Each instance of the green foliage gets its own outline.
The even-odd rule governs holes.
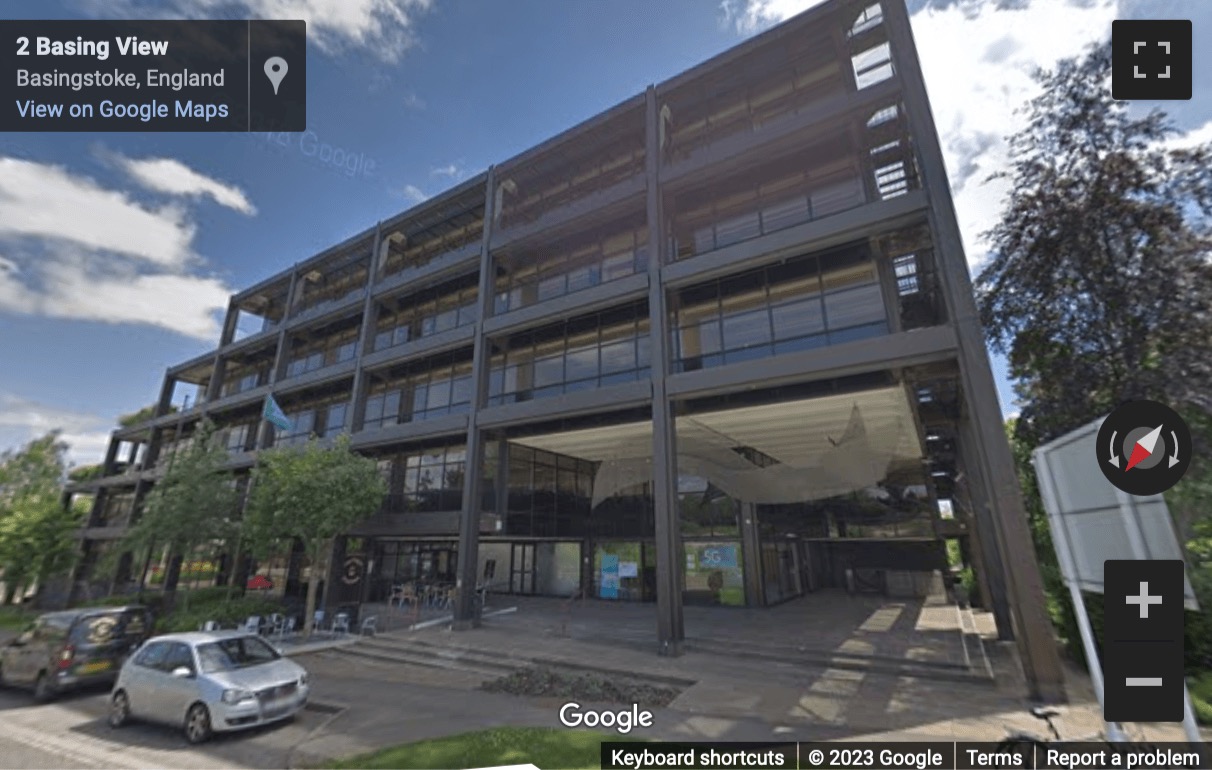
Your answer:
[[[147,421],[155,417],[157,406],[156,404],[151,404],[140,409],[135,412],[123,415],[118,418],[119,426],[123,428],[131,428]],[[169,413],[173,413],[179,410],[175,405],[169,408]]]
[[[1199,722],[1204,725],[1212,725],[1212,672],[1206,672],[1192,679],[1189,684],[1189,693],[1191,698],[1193,709]]]
[[[401,745],[325,765],[337,768],[396,768],[402,770],[417,768],[433,770],[530,764],[544,768],[599,768],[601,759],[601,743],[618,739],[608,734],[569,729],[503,727]]]
[[[280,601],[271,598],[251,596],[240,597],[226,600],[225,596],[205,599],[196,593],[191,593],[188,602],[183,602],[181,607],[158,619],[156,623],[156,633],[168,633],[190,631],[197,631],[207,621],[217,621],[221,627],[232,627],[243,623],[249,616],[256,615],[264,617],[276,612],[283,612],[283,607]]]
[[[77,466],[71,469],[68,474],[69,480],[76,483],[82,483],[100,478],[103,475],[104,465],[99,463],[90,465]]]
[[[55,431],[32,441],[20,450],[0,455],[0,569],[5,577],[7,600],[18,587],[42,582],[71,568],[77,554],[77,546],[73,536],[82,519],[81,510],[73,506],[64,507],[61,495],[66,465],[64,457],[67,447]]]
[[[144,552],[150,548],[168,548],[172,555],[192,553],[202,547],[232,538],[238,530],[237,520],[239,501],[232,473],[222,468],[228,458],[225,450],[215,438],[212,425],[205,421],[190,446],[172,458],[163,476],[147,494],[140,519],[126,532],[120,549]]]
[[[311,563],[304,631],[310,633],[318,582],[326,570],[334,539],[378,510],[386,494],[386,485],[374,460],[352,453],[347,436],[341,436],[332,447],[324,447],[314,438],[302,447],[276,448],[263,453],[253,475],[250,497],[244,520],[244,542],[257,555],[265,557],[287,541],[300,541]]]
[[[1188,552],[1188,572],[1204,607],[1212,608],[1212,437],[1212,321],[1212,177],[1212,145],[1176,150],[1163,141],[1175,133],[1165,114],[1156,111],[1143,115],[1110,98],[1110,47],[1102,44],[1081,58],[1062,61],[1053,72],[1039,72],[1040,95],[1029,104],[1029,126],[1011,141],[1011,189],[1000,223],[990,232],[991,258],[976,280],[979,308],[993,348],[1006,353],[1021,405],[1021,417],[1008,424],[1034,545],[1040,562],[1051,617],[1073,657],[1085,658],[1069,592],[1062,582],[1030,457],[1033,448],[1102,416],[1127,399],[1152,398],[1179,408],[1192,426],[1196,446],[1191,470],[1166,497]],[[1212,663],[1212,623],[1206,613],[1188,613],[1187,665],[1191,670]],[[1085,597],[1096,639],[1102,633],[1101,596]]]
[[[1055,71],[1039,73],[1042,94],[1030,103],[1030,125],[1011,140],[1011,192],[1000,222],[990,233],[991,258],[976,282],[980,312],[994,347],[1007,353],[1023,409],[1017,430],[1034,446],[1102,416],[1124,400],[1149,397],[1175,405],[1195,404],[1212,392],[1212,264],[1205,258],[1212,246],[1212,144],[1192,149],[1168,149],[1163,141],[1176,132],[1162,112],[1140,115],[1110,96],[1110,45],[1103,45],[1081,59],[1062,61]]]

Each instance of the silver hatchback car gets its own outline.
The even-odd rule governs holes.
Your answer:
[[[310,691],[307,670],[285,657],[259,637],[239,630],[172,634],[151,638],[123,665],[111,693],[109,724],[117,729],[135,718],[181,726],[189,743],[202,743],[215,732],[238,730],[289,718],[305,706]]]

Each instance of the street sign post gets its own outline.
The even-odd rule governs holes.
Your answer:
[[[1116,489],[1105,477],[1099,466],[1096,441],[1102,418],[1034,450],[1033,461],[1062,575],[1071,595],[1094,688],[1101,708],[1105,702],[1103,673],[1081,591],[1105,594],[1104,563],[1108,560],[1183,560],[1183,554],[1166,504],[1161,496],[1136,497]],[[1184,729],[1190,741],[1201,741],[1188,695],[1184,690]],[[1187,608],[1199,609],[1189,580],[1184,577],[1184,603]],[[1108,737],[1118,741],[1125,740],[1120,727],[1108,722]]]

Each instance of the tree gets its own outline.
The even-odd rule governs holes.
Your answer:
[[[386,485],[374,460],[352,453],[347,436],[341,436],[332,447],[324,447],[314,438],[302,447],[280,447],[265,452],[254,470],[249,502],[244,519],[244,541],[257,553],[265,555],[285,541],[299,541],[309,560],[310,566],[303,631],[308,636],[312,631],[319,579],[328,572],[335,538],[378,510],[387,492]]]
[[[77,546],[73,536],[81,521],[81,509],[63,506],[61,496],[66,467],[65,456],[68,446],[60,440],[58,432],[52,432],[32,441],[20,450],[0,455],[0,566],[5,582],[4,604],[11,603],[19,589],[34,584],[43,585],[48,578],[70,568],[77,554]]]
[[[204,421],[190,444],[171,458],[164,474],[146,496],[141,515],[124,536],[121,549],[147,553],[154,549],[167,549],[170,556],[170,579],[165,581],[166,606],[171,606],[176,587],[171,575],[181,558],[192,554],[202,546],[230,539],[237,532],[238,497],[232,473],[223,467],[228,459],[227,451],[216,438],[211,423]]]
[[[1166,144],[1176,131],[1161,111],[1137,118],[1124,102],[1110,98],[1110,46],[1102,45],[1082,58],[1062,61],[1055,71],[1037,73],[1044,92],[1029,104],[1030,125],[1011,140],[1012,168],[1000,176],[1009,177],[1013,187],[999,224],[990,232],[992,257],[976,281],[980,313],[994,347],[1007,354],[1023,407],[1017,429],[1033,446],[1105,414],[1125,399],[1154,398],[1187,409],[1212,389],[1212,244],[1207,220],[1212,211],[1212,145],[1180,150]]]
[[[1212,144],[1184,149],[1169,141],[1176,132],[1164,113],[1154,111],[1141,117],[1110,97],[1110,46],[1102,45],[1036,76],[1044,91],[1029,104],[1029,126],[1011,140],[1011,192],[999,224],[990,232],[991,258],[976,280],[979,309],[993,348],[1007,354],[1021,405],[1021,416],[1008,425],[1035,543],[1050,596],[1050,613],[1074,649],[1077,633],[1070,600],[1062,585],[1030,458],[1034,447],[1102,416],[1127,399],[1149,398],[1172,404],[1190,423],[1199,459],[1212,445],[1212,290]],[[1194,461],[1185,479],[1166,495],[1188,550],[1191,580],[1205,605],[1212,599],[1212,539],[1212,503],[1212,466]],[[1188,644],[1188,660],[1212,657],[1212,643]],[[1100,603],[1089,602],[1093,624],[1101,625]]]

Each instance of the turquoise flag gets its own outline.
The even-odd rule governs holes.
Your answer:
[[[294,427],[293,423],[276,402],[272,395],[267,395],[262,414],[263,418],[280,430],[287,431],[293,431]]]

